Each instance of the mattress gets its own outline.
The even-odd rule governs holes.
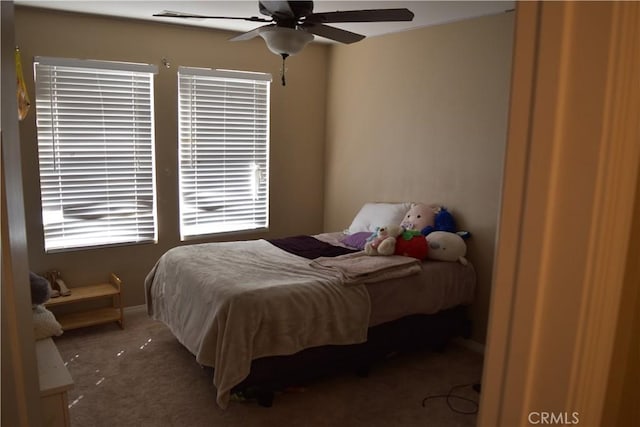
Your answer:
[[[365,285],[370,298],[371,307],[370,311],[369,326],[374,326],[414,314],[431,314],[460,305],[467,305],[473,302],[476,284],[476,274],[472,264],[463,265],[458,262],[450,262],[427,260],[422,262],[422,270],[417,274],[376,283],[369,283]],[[322,233],[313,237],[336,246],[348,247],[340,242],[345,235],[340,232]]]
[[[346,248],[340,241],[342,233],[326,233],[314,237],[300,236],[302,242],[312,240],[336,253],[328,257],[311,258],[293,254],[265,240],[228,242],[181,246],[170,250],[161,257],[145,280],[148,314],[165,323],[181,343],[204,365],[214,367],[214,382],[218,392],[217,403],[224,408],[228,403],[230,390],[249,374],[251,361],[261,357],[292,354],[304,349],[324,345],[346,345],[364,342],[367,338],[367,328],[413,314],[430,314],[472,301],[475,285],[475,273],[471,264],[431,261],[420,262],[406,257],[369,257],[360,252],[340,254],[334,247]],[[399,270],[377,269],[382,275],[355,276],[357,280],[350,282],[345,279],[354,277],[350,265],[360,263],[385,265],[400,262],[409,271],[405,274],[394,274]]]

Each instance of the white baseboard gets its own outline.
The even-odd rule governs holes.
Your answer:
[[[485,345],[472,340],[457,337],[451,341],[465,348],[477,353],[484,355],[485,351]]]

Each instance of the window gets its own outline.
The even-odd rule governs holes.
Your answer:
[[[156,223],[154,190],[153,121],[153,74],[157,72],[155,65],[36,57],[34,62],[36,86],[36,115],[44,238],[46,251],[105,245],[156,241]]]
[[[181,238],[215,233],[263,228],[268,227],[268,180],[270,75],[266,74],[179,67],[179,156],[180,222]]]

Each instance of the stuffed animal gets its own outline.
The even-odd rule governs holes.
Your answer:
[[[412,205],[409,211],[408,211],[400,225],[405,231],[417,231],[421,233],[426,228],[430,226],[433,227],[434,223],[434,207],[426,205],[422,203],[418,203]],[[406,240],[407,240],[414,235],[408,234]]]
[[[428,250],[428,246],[425,237],[419,234],[407,240],[406,239],[403,233],[403,236],[398,238],[396,243],[395,252],[396,255],[406,256],[415,258],[419,260],[423,260],[427,258]]]
[[[49,283],[45,278],[30,271],[29,275],[31,291],[32,308],[34,335],[35,339],[38,340],[54,336],[62,335],[63,331],[61,326],[52,312],[47,309],[44,305],[50,298],[53,291],[52,290]]]
[[[399,255],[412,257],[421,260],[426,259],[428,250],[427,243],[421,231],[427,227],[433,226],[434,216],[434,208],[422,203],[412,204],[410,209],[401,223],[403,231],[401,237],[398,238],[396,243],[395,254]]]
[[[382,227],[378,227],[371,240],[366,243],[364,248],[366,255],[392,255],[395,249],[397,237],[402,231],[401,227],[394,225],[390,225]]]
[[[442,206],[437,208],[436,208],[432,226],[428,225],[421,230],[422,234],[425,236],[435,231],[440,231],[456,233],[465,240],[471,236],[470,232],[466,231],[456,231],[456,223],[452,214],[448,211],[446,207]]]
[[[462,237],[456,233],[441,231],[435,231],[430,233],[425,237],[429,247],[428,254],[428,258],[436,260],[453,262],[458,261],[464,265],[469,264],[465,257],[466,253],[466,245]]]
[[[43,304],[50,299],[52,290],[51,289],[48,281],[43,277],[36,274],[32,272],[29,272],[29,276],[31,293],[31,297],[32,305],[38,305]]]

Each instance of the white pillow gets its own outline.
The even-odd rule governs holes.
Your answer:
[[[36,340],[44,339],[53,336],[58,336],[62,335],[63,331],[61,326],[56,319],[53,313],[47,309],[42,305],[37,305],[33,307],[33,316],[34,334]]]
[[[388,225],[399,225],[408,211],[411,207],[411,202],[395,203],[378,203],[368,202],[362,207],[347,230],[349,234],[366,231],[371,232],[375,231],[376,227]]]

